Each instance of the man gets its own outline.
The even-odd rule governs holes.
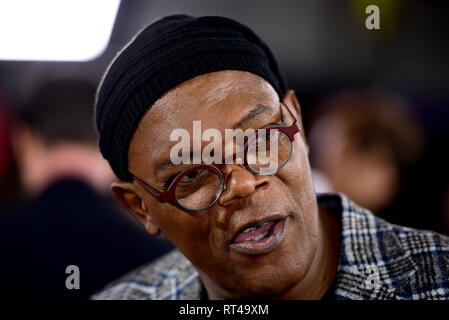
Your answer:
[[[230,299],[253,298],[296,299],[444,299],[449,297],[449,239],[437,234],[398,227],[377,218],[339,194],[316,196],[312,183],[307,144],[302,130],[300,106],[292,90],[287,90],[274,58],[267,46],[248,28],[230,19],[215,16],[194,18],[183,15],[167,16],[145,28],[117,57],[106,72],[97,94],[96,117],[100,149],[120,180],[112,185],[113,194],[121,204],[135,214],[151,234],[164,233],[177,248],[156,262],[133,271],[95,295],[94,299]],[[199,121],[204,134],[218,131],[223,138],[230,129],[257,130],[271,149],[272,137],[284,136],[272,145],[279,149],[277,169],[267,174],[260,174],[257,160],[251,163],[250,147],[259,137],[244,137],[245,144],[232,146],[231,161],[223,154],[215,158],[223,161],[176,164],[173,160],[179,139],[172,139],[179,130],[195,136],[195,121]],[[187,158],[209,147],[208,142],[221,146],[228,144],[215,137],[195,144]]]
[[[108,283],[130,270],[150,261],[168,250],[170,245],[150,236],[132,220],[117,209],[110,200],[102,195],[106,186],[110,185],[113,174],[96,147],[96,134],[92,124],[92,110],[96,88],[91,83],[76,79],[63,79],[41,85],[20,113],[21,124],[14,132],[14,147],[23,185],[30,201],[16,212],[11,212],[0,217],[0,250],[1,254],[0,271],[1,296],[12,297],[73,299],[86,299]]]

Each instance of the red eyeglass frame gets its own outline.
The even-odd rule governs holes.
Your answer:
[[[168,202],[181,210],[188,212],[192,212],[201,211],[211,207],[219,200],[224,190],[225,177],[222,171],[223,166],[230,161],[225,161],[225,164],[197,164],[187,168],[178,173],[171,183],[166,191],[161,192],[150,186],[139,178],[133,175],[133,177],[144,189],[148,193],[158,201],[162,203]],[[178,183],[184,176],[195,170],[203,168],[209,169],[216,173],[221,179],[222,183],[221,192],[217,199],[207,206],[199,209],[190,209],[181,205],[176,198],[175,190]],[[264,128],[265,132],[272,130],[277,130],[286,134],[290,140],[290,142],[294,142],[294,137],[301,129],[296,120],[291,126],[275,126]],[[259,174],[250,167],[247,162],[247,153],[249,145],[258,137],[259,131],[251,137],[245,144],[243,150],[232,155],[232,162],[239,158],[243,159],[243,165],[251,172],[255,174]],[[289,157],[282,166],[277,169],[276,173],[287,163],[291,156],[292,152],[291,150]]]

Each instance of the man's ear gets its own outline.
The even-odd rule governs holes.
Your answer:
[[[305,144],[307,150],[307,154],[309,154],[309,147],[305,136],[304,127],[301,114],[301,107],[299,103],[293,90],[288,90],[285,94],[282,100],[282,101],[287,108],[290,113],[297,121],[299,125],[301,130],[300,133],[302,137]]]
[[[139,221],[143,224],[145,228],[150,234],[155,235],[159,234],[161,231],[158,226],[155,222],[150,213],[147,206],[143,200],[138,193],[134,184],[130,182],[119,181],[111,183],[111,188],[115,198],[120,204],[123,207],[129,211],[136,216]]]

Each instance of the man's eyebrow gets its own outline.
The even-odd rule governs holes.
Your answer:
[[[267,110],[271,110],[273,109],[269,106],[261,104],[257,104],[256,107],[249,111],[249,113],[244,116],[237,122],[231,127],[234,129],[236,129],[240,127],[244,124],[248,122],[253,119]]]
[[[170,159],[165,159],[157,165],[155,171],[163,171],[169,168],[174,166],[174,165]]]
[[[160,162],[160,163],[156,165],[155,172],[162,171],[169,169],[173,167],[176,167],[180,165],[175,164],[170,160],[172,159],[164,159],[164,160]],[[193,156],[193,151],[190,151],[190,155],[189,156],[191,160]]]

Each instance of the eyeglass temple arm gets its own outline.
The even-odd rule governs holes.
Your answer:
[[[143,181],[137,177],[135,176],[133,176],[136,181],[151,195],[157,200],[161,202],[164,202],[164,200],[161,193],[158,191],[149,186]]]

